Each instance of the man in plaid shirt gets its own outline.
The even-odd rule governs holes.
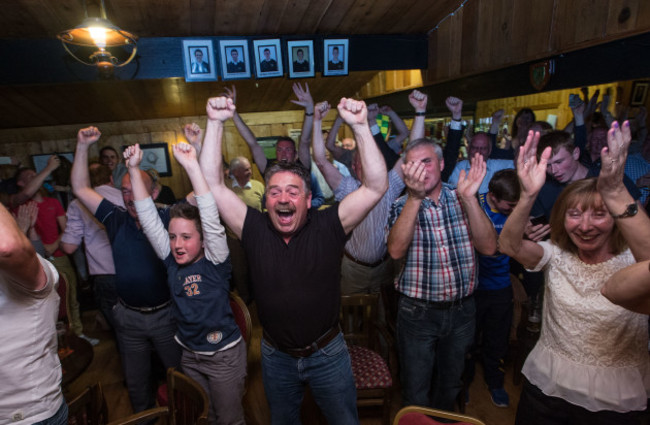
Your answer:
[[[441,181],[441,172],[444,167],[443,155],[440,147],[428,138],[412,141],[407,148],[403,168],[407,194],[393,204],[389,218],[388,252],[395,259],[407,258],[396,285],[400,295],[397,325],[403,404],[429,406],[446,410],[453,410],[454,401],[463,385],[461,379],[466,355],[473,341],[475,306],[472,296],[477,284],[477,261],[474,249],[485,255],[492,255],[497,251],[496,233],[491,222],[478,203],[476,193],[486,173],[486,163],[478,153],[472,158],[470,172],[461,171],[456,191]]]

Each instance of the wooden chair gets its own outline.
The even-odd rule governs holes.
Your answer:
[[[443,423],[434,418],[439,418],[456,421],[454,424],[459,425],[485,425],[485,423],[480,420],[468,416],[421,406],[406,406],[400,410],[394,418],[393,425],[442,425]]]
[[[230,292],[230,304],[235,320],[246,343],[247,347],[250,345],[252,328],[252,322],[250,313],[244,301],[234,292]]]
[[[105,425],[108,421],[108,416],[106,403],[100,383],[97,383],[86,388],[82,393],[78,395],[68,403],[68,425]]]
[[[161,407],[147,410],[116,421],[111,422],[109,425],[130,425],[142,423],[158,418],[166,418],[169,425],[207,425],[208,421],[209,404],[209,400],[207,395],[203,389],[197,382],[185,375],[177,371],[173,368],[169,368],[167,372],[167,380],[166,384],[168,405]]]
[[[383,406],[383,423],[388,425],[390,421],[391,394],[393,378],[395,374],[394,366],[396,364],[392,340],[387,331],[377,324],[377,312],[378,294],[355,294],[341,296],[341,327],[349,349],[351,361],[357,392],[357,406]],[[379,354],[380,344],[378,337],[380,333],[384,339],[387,351],[384,356]],[[393,369],[388,367],[393,364]]]

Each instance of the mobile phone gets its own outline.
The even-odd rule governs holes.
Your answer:
[[[535,217],[530,220],[532,225],[547,224],[548,224],[548,221],[545,215],[541,215]]]

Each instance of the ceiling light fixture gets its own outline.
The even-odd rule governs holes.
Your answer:
[[[103,75],[110,75],[115,67],[123,67],[132,61],[137,51],[137,36],[121,29],[108,20],[106,14],[104,0],[101,0],[100,11],[101,17],[89,18],[85,0],[83,1],[85,18],[81,24],[73,29],[63,31],[57,35],[67,52],[78,61],[88,66],[96,66]],[[131,54],[127,59],[120,62],[108,49],[113,48],[131,47]],[[99,49],[90,54],[87,60],[80,58],[78,54],[84,53],[84,49],[75,48],[70,46],[90,47]]]

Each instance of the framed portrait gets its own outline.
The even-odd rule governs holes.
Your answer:
[[[348,75],[348,60],[349,54],[348,43],[348,39],[326,39],[324,42],[324,46],[323,50],[324,54],[323,69],[323,76],[333,76]]]
[[[287,42],[287,52],[289,58],[288,62],[289,68],[289,78],[306,78],[315,76],[313,40],[296,40]]]
[[[223,79],[226,80],[250,78],[251,74],[251,70],[249,58],[248,45],[248,41],[244,39],[239,40],[223,40],[219,41],[219,52]]]
[[[647,98],[648,90],[650,85],[650,81],[635,81],[633,85],[632,91],[630,99],[630,106],[641,106],[645,104]]]
[[[140,148],[144,154],[140,166],[141,170],[146,170],[152,168],[156,170],[161,177],[168,177],[172,175],[170,161],[168,143],[154,143],[150,144],[140,144]],[[129,146],[125,145],[121,147],[123,151]]]
[[[31,155],[32,160],[36,173],[40,173],[47,165],[49,159],[53,153],[49,153],[47,154],[41,154]],[[55,154],[67,160],[72,164],[74,160],[74,152],[59,152]],[[51,175],[46,178],[46,182],[51,180]]]
[[[185,81],[208,81],[217,79],[217,65],[214,53],[212,40],[201,39],[199,40],[183,40],[183,50],[185,73]]]
[[[282,55],[280,44],[280,39],[269,39],[265,40],[253,40],[256,74],[258,78],[280,77],[283,76]]]

